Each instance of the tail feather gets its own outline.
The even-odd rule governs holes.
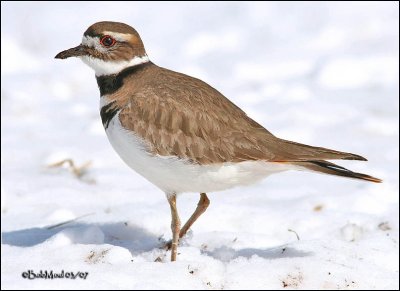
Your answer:
[[[367,161],[367,159],[359,155],[351,153],[338,151],[326,148],[312,146],[291,141],[279,139],[279,143],[276,144],[279,146],[279,151],[276,152],[285,153],[281,156],[277,154],[275,161],[299,161],[322,160],[340,159],[347,160],[354,160]]]
[[[382,181],[381,179],[368,175],[360,173],[354,172],[336,164],[322,160],[314,160],[316,161],[298,162],[292,163],[310,170],[323,173],[351,178],[364,180],[373,182],[377,183],[381,183]]]

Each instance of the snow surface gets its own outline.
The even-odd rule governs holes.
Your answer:
[[[164,289],[168,288],[219,289],[399,289],[399,261],[399,6],[398,2],[338,3],[138,3],[101,2],[21,3],[1,2],[1,163],[2,235],[1,286],[5,289],[31,288],[36,289],[96,288],[101,289]],[[79,44],[83,32],[90,24],[101,20],[123,21],[134,26],[142,36],[150,59],[159,65],[201,78],[217,88],[272,132],[283,138],[360,154],[368,158],[369,162],[346,161],[339,164],[382,178],[385,183],[377,184],[303,172],[287,172],[273,176],[254,186],[209,194],[211,206],[179,248],[178,262],[168,263],[169,254],[159,248],[162,239],[170,239],[170,213],[164,194],[128,168],[119,158],[108,143],[98,113],[99,96],[93,71],[78,60],[54,60],[55,53]],[[28,271],[80,272],[86,279],[27,280],[21,276]],[[183,221],[192,213],[199,197],[197,193],[179,196],[178,204]],[[76,167],[92,162],[74,174],[68,167],[47,167],[64,159],[72,159]]]

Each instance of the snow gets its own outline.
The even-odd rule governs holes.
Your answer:
[[[1,11],[1,106],[1,216],[2,237],[1,284],[3,289],[261,289],[399,289],[399,281],[399,8],[396,2],[216,3],[142,3],[138,2],[24,3],[1,2]],[[158,247],[171,236],[169,207],[163,193],[127,167],[111,148],[102,127],[98,111],[99,94],[93,72],[78,59],[54,60],[59,51],[78,45],[83,33],[90,24],[102,20],[123,21],[134,26],[141,35],[150,59],[159,65],[199,77],[217,88],[273,133],[283,138],[360,154],[368,158],[368,162],[342,161],[341,165],[382,178],[385,182],[377,184],[309,173],[292,171],[274,175],[256,185],[210,194],[211,205],[181,244],[177,263],[168,262],[169,254]],[[24,279],[21,274],[30,270],[37,273],[41,271],[88,273],[86,279]],[[199,194],[184,194],[177,200],[182,221],[189,217],[199,198]],[[57,168],[48,166],[70,158]]]

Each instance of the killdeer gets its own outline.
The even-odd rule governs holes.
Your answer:
[[[364,157],[355,154],[302,144],[278,138],[252,119],[243,111],[213,87],[198,79],[157,66],[149,60],[142,41],[136,30],[127,24],[106,21],[93,24],[84,33],[81,45],[61,52],[54,58],[63,59],[77,56],[94,70],[100,92],[100,114],[108,139],[118,154],[127,165],[164,191],[171,209],[172,223],[171,261],[176,260],[178,241],[182,238],[197,219],[207,208],[210,203],[206,193],[224,190],[237,186],[251,184],[264,178],[271,174],[293,169],[305,170],[380,183],[380,179],[365,174],[357,173],[327,161],[338,159],[367,161]],[[177,195],[184,192],[200,192],[200,200],[193,214],[182,228],[178,214],[176,200]]]

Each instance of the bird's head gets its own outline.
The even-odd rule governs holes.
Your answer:
[[[81,44],[77,46],[61,52],[56,55],[55,58],[64,59],[71,57],[79,57],[85,63],[95,70],[96,76],[109,75],[116,74],[128,67],[144,63],[149,61],[142,41],[136,30],[130,26],[123,23],[106,21],[98,22],[90,26],[84,33]]]

